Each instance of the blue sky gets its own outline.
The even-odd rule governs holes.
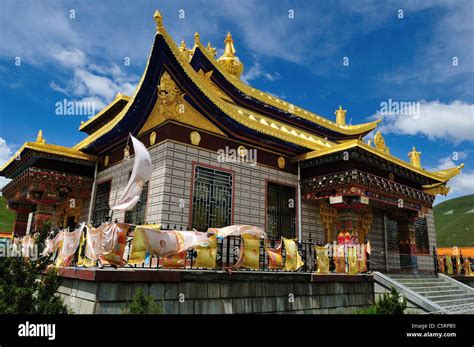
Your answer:
[[[230,30],[234,38],[237,54],[245,66],[244,79],[250,84],[323,116],[334,119],[334,110],[341,104],[347,111],[347,120],[355,124],[380,116],[381,103],[390,101],[420,103],[417,115],[387,114],[380,127],[392,154],[406,160],[408,151],[414,146],[422,152],[422,165],[429,169],[444,169],[464,162],[466,166],[462,174],[451,182],[452,191],[449,198],[474,192],[474,110],[473,101],[474,61],[474,1],[468,1],[245,1],[144,1],[22,1],[0,0],[0,162],[4,161],[26,141],[33,141],[40,128],[49,143],[72,146],[86,136],[76,130],[87,115],[64,116],[56,115],[55,104],[64,100],[93,102],[98,110],[112,100],[117,92],[130,95],[144,69],[154,37],[155,27],[152,17],[156,8],[163,14],[165,25],[177,43],[183,39],[192,46],[194,32],[199,31],[203,43],[209,42],[222,51],[225,34]]]

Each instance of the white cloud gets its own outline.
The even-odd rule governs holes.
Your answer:
[[[283,77],[277,72],[271,73],[264,70],[259,61],[256,57],[253,62],[255,63],[247,70],[244,70],[244,74],[241,76],[241,80],[246,83],[249,84],[250,81],[262,78],[268,81],[272,82],[280,79]]]
[[[53,57],[60,62],[63,66],[70,67],[81,67],[85,65],[86,63],[86,54],[82,51],[76,48],[76,49],[69,50],[65,49],[57,53],[53,54]]]
[[[9,160],[13,153],[12,152],[11,148],[9,147],[4,139],[0,137],[0,166],[1,166],[8,160]],[[11,180],[3,177],[0,177],[0,188],[1,188],[7,184],[7,183]]]
[[[427,137],[431,140],[447,140],[453,143],[458,143],[464,141],[474,141],[474,104],[464,102],[456,100],[448,104],[443,103],[439,101],[428,101],[422,100],[420,103],[420,110],[418,115],[390,114],[384,117],[380,115],[380,110],[371,118],[383,118],[383,122],[379,125],[379,130],[383,132],[390,132],[403,135],[423,135]]]

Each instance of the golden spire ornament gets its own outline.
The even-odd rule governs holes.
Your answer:
[[[164,29],[163,23],[163,19],[161,13],[157,10],[156,10],[153,17],[156,24],[156,29],[158,33],[159,31]]]
[[[340,108],[335,111],[336,119],[336,124],[340,125],[344,125],[346,124],[345,119],[347,110],[343,110],[341,105],[338,107]]]
[[[46,142],[44,138],[43,139],[43,134],[42,130],[39,130],[38,133],[36,141],[38,143],[44,144]]]
[[[234,47],[234,41],[230,32],[229,32],[224,40],[225,46],[223,55],[217,59],[217,61],[223,70],[232,76],[240,77],[243,71],[244,67],[242,63],[236,55],[235,56],[236,51]]]
[[[413,147],[412,151],[408,153],[408,157],[410,158],[410,164],[417,168],[421,168],[421,160],[420,155],[421,157],[421,152],[417,152],[415,147]]]

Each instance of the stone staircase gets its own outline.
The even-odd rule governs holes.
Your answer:
[[[386,274],[374,273],[374,280],[388,290],[393,286],[406,297],[408,301],[420,308],[425,312],[430,313],[474,314],[474,289],[443,274],[435,275],[424,275]]]

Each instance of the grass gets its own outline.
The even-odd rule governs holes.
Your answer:
[[[470,246],[474,246],[474,194],[473,194],[447,200],[435,206],[434,207],[434,216],[437,241],[438,247],[443,247],[462,246],[466,247]]]
[[[12,232],[13,230],[13,226],[15,217],[15,213],[13,211],[6,208],[6,199],[2,196],[0,196],[0,232]]]

